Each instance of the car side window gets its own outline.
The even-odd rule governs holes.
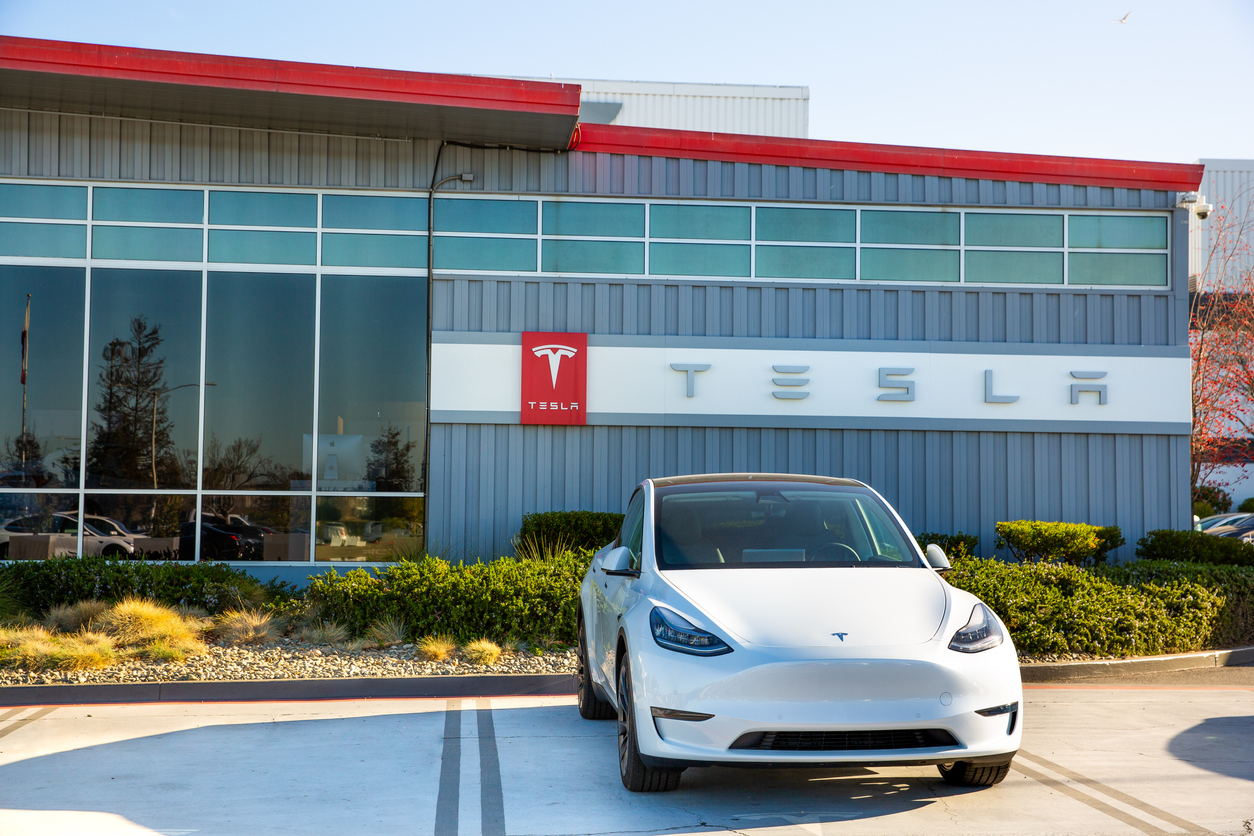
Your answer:
[[[641,554],[644,526],[644,491],[637,491],[629,504],[619,539],[619,545],[627,547],[631,553],[630,568],[639,571],[641,563]]]

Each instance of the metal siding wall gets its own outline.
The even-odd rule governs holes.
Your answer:
[[[1172,500],[1172,486],[1187,463],[1188,438],[1168,436],[725,428],[592,427],[438,424],[432,426],[432,548],[450,557],[471,559],[511,553],[511,542],[525,514],[551,510],[622,511],[633,489],[643,478],[693,473],[755,470],[851,477],[868,482],[898,509],[912,531],[968,532],[981,535],[981,552],[991,556],[996,522],[1009,519],[1080,520],[1099,525],[1120,525],[1131,543],[1147,529],[1180,527],[1184,505]],[[1128,545],[1119,554],[1130,558],[1134,546]]]

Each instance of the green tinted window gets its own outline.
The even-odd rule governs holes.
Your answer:
[[[310,194],[211,191],[210,196],[210,223],[225,225],[286,227],[315,227],[317,223],[317,196]]]
[[[10,184],[0,184],[0,217],[48,218],[53,219],[87,219],[87,191],[86,187]]]
[[[861,278],[865,280],[888,281],[922,281],[959,282],[959,251],[932,250],[863,248],[861,252]]]
[[[782,208],[758,208],[757,212],[756,237],[759,241],[853,242],[855,238],[855,211],[848,210]]]
[[[981,283],[1014,283],[1063,284],[1063,254],[1059,252],[1030,252],[978,251],[970,250],[966,252],[965,281]]]
[[[956,213],[926,212],[862,211],[861,237],[862,243],[884,243],[938,245],[959,245],[960,215]]]
[[[316,260],[316,233],[280,232],[229,230],[211,230],[209,234],[209,261],[226,263],[289,264],[313,265]]]
[[[0,223],[0,255],[7,256],[81,258],[86,256],[86,225]]]
[[[463,237],[451,237],[437,236],[435,240],[435,264],[436,268],[505,271],[536,271],[536,248],[534,239]]]
[[[425,236],[412,236],[373,234],[324,233],[322,244],[322,264],[329,266],[348,266],[414,268],[425,268],[427,259],[427,244]]]
[[[1075,285],[1124,285],[1167,286],[1167,254],[1115,253],[1069,253],[1069,283]]]
[[[435,229],[439,231],[484,232],[524,234],[533,234],[537,232],[536,201],[462,199],[437,199],[435,203]]]
[[[425,198],[336,195],[325,195],[323,199],[323,228],[398,230],[426,230],[427,206]]]
[[[1063,217],[1058,215],[966,213],[966,246],[1026,247],[1063,247]]]
[[[748,240],[751,232],[751,211],[749,207],[739,207],[653,204],[650,208],[650,236],[662,238]]]
[[[92,244],[93,258],[162,261],[202,261],[202,229],[143,227],[97,226],[93,229]]]
[[[855,250],[851,248],[835,247],[767,246],[759,245],[757,249],[756,276],[774,278],[806,278],[855,279]]]
[[[204,208],[204,193],[199,190],[112,188],[97,187],[93,194],[92,214],[94,219],[106,221],[132,221],[145,222],[199,224],[203,222]]]
[[[1074,215],[1069,218],[1069,246],[1075,248],[1160,249],[1167,249],[1167,220],[1162,217],[1118,217]]]
[[[543,211],[543,232],[547,235],[596,236],[619,237],[644,237],[644,204],[621,204],[545,201]]]
[[[640,242],[557,240],[544,240],[542,252],[542,263],[544,272],[569,273],[603,273],[644,274],[644,243]]]
[[[745,245],[650,243],[650,273],[656,275],[683,275],[749,277],[751,261],[750,247]]]

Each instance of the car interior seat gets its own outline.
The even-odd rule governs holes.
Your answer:
[[[662,536],[661,548],[664,560],[669,563],[705,564],[724,563],[723,555],[717,547],[703,539],[700,520],[694,508],[667,508],[664,502],[661,522]]]

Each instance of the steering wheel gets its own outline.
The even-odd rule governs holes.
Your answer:
[[[837,542],[833,542],[825,544],[812,552],[807,551],[807,561],[856,562],[861,562],[861,558],[855,550],[846,544]],[[823,557],[826,553],[829,557]]]

